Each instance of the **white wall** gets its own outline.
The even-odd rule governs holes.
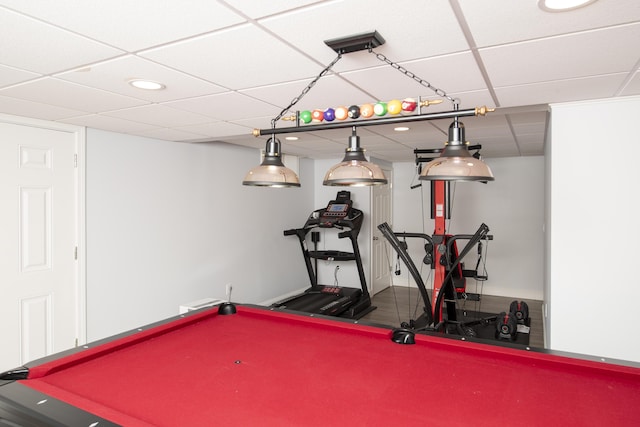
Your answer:
[[[452,234],[474,234],[482,222],[487,224],[494,239],[487,244],[486,265],[489,278],[477,291],[487,295],[494,295],[526,300],[531,299],[542,300],[544,277],[543,271],[544,173],[544,157],[529,157],[484,159],[495,175],[495,181],[484,184],[473,182],[452,183],[452,215],[447,224],[447,231]],[[434,222],[430,217],[430,185],[428,181],[418,181],[415,163],[395,163],[394,168],[394,231],[419,232],[431,235],[434,230]],[[466,268],[475,268],[477,252],[472,251],[465,258]],[[468,292],[476,292],[475,281],[467,280]],[[406,284],[406,277],[400,276],[394,283]],[[460,251],[467,241],[460,240],[457,247]],[[421,182],[423,186],[414,190],[410,186]],[[422,249],[413,245],[413,251]]]
[[[636,159],[639,151],[639,140],[635,127],[640,110],[640,96],[588,102],[551,105],[552,121],[550,143],[548,147],[550,189],[549,202],[549,256],[548,260],[549,294],[545,296],[549,311],[549,346],[554,349],[640,362],[640,342],[635,333],[637,317],[634,307],[640,299],[640,282],[634,262],[637,258],[640,235],[638,184],[640,180],[640,168]]]
[[[224,298],[226,283],[233,284],[232,300],[240,302],[258,303],[309,285],[298,241],[283,236],[283,230],[303,220],[315,207],[313,196],[314,181],[312,161],[300,161],[301,188],[263,188],[241,186],[245,172],[259,163],[259,151],[220,143],[200,144],[180,144],[89,129],[87,133],[87,274],[88,340],[94,340],[177,314],[179,304],[207,297]]]

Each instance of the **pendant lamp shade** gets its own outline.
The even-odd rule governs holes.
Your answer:
[[[299,179],[295,172],[285,166],[282,162],[280,151],[280,141],[273,136],[266,142],[265,154],[264,159],[260,165],[250,170],[245,177],[243,181],[243,185],[251,186],[272,187],[300,187]]]
[[[329,169],[324,178],[323,185],[332,186],[361,186],[382,185],[388,182],[381,168],[376,164],[369,162],[364,155],[364,151],[360,146],[359,141],[359,137],[356,133],[356,128],[353,126],[352,133],[349,139],[349,146],[346,150],[343,161]]]
[[[494,180],[494,177],[489,167],[481,160],[471,155],[467,149],[464,140],[464,125],[460,122],[456,119],[449,128],[449,140],[438,158],[431,161],[424,166],[419,179],[424,180],[457,181],[480,181],[485,182]]]

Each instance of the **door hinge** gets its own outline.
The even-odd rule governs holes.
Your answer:
[[[78,258],[78,249],[77,245],[74,249],[74,259],[77,260]]]
[[[75,347],[78,347],[78,342],[79,342],[78,338],[75,338]]]
[[[77,168],[78,164],[78,158],[77,154],[74,154],[74,167]]]

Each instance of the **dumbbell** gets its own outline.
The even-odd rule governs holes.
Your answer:
[[[515,315],[512,313],[501,312],[498,316],[496,320],[496,329],[495,334],[496,338],[501,339],[508,339],[514,341],[516,337],[517,331],[517,321]]]
[[[527,303],[523,301],[515,300],[511,302],[509,311],[516,317],[517,323],[522,324],[527,324],[529,317],[529,311]]]

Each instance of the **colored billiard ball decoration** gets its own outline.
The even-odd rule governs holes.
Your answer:
[[[324,118],[324,114],[322,110],[313,110],[311,114],[312,114],[312,121],[317,122],[322,122]]]
[[[366,103],[360,106],[360,113],[361,117],[365,118],[369,118],[373,116],[374,112],[374,107],[371,103]]]
[[[338,120],[345,120],[348,116],[348,109],[345,107],[339,107],[335,109],[335,118]]]
[[[335,120],[355,119],[362,118],[368,119],[374,116],[396,115],[400,114],[411,115],[419,109],[419,103],[413,98],[406,98],[401,101],[397,99],[393,99],[387,102],[378,101],[374,104],[370,103],[366,103],[361,105],[352,105],[348,107],[343,106],[335,108],[328,108],[324,110],[319,109],[299,111],[299,121],[305,124],[313,122],[331,122]]]
[[[402,110],[402,105],[401,101],[400,101],[396,99],[389,101],[387,104],[387,110],[389,114],[394,115],[400,114]]]
[[[402,102],[402,113],[405,114],[409,114],[414,113],[417,107],[417,103],[415,99],[411,98],[405,98]]]
[[[312,115],[310,111],[306,110],[299,112],[299,117],[302,122],[306,124],[310,123],[312,120]]]
[[[387,104],[383,102],[377,102],[374,106],[374,114],[377,116],[383,116],[388,113],[387,112]]]
[[[348,109],[348,117],[352,119],[356,119],[360,117],[360,107],[356,105],[351,105]]]
[[[334,120],[335,120],[336,117],[334,108],[329,108],[324,111],[324,120],[330,122]]]

